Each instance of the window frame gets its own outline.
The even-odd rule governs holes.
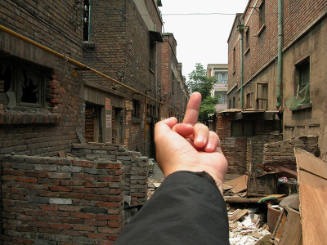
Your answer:
[[[47,103],[46,99],[47,95],[47,82],[51,80],[52,69],[31,62],[14,56],[4,57],[3,58],[0,53],[0,58],[1,64],[7,65],[6,69],[10,69],[10,76],[9,87],[3,93],[9,92],[14,94],[15,100],[15,106],[9,109],[20,108],[38,108],[42,109],[47,107]],[[28,79],[31,81],[37,80],[37,99],[36,103],[24,101],[22,99],[24,92],[22,91],[24,83],[25,82],[21,80],[23,77]]]

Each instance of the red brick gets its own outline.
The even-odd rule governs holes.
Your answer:
[[[114,202],[100,202],[96,203],[96,206],[103,207],[119,207],[121,206],[120,203]]]
[[[71,192],[72,190],[72,188],[71,187],[57,186],[52,186],[50,187],[49,187],[51,191],[56,191]]]

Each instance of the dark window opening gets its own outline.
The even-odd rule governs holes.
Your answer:
[[[46,90],[46,83],[51,80],[51,76],[52,72],[51,69],[37,65],[15,57],[13,56],[9,56],[1,57],[0,53],[0,102],[4,104],[12,107],[19,106],[24,106],[41,107],[45,106]],[[8,96],[3,96],[4,92],[8,94]]]
[[[245,50],[248,51],[246,50],[250,48],[250,36],[249,38],[250,34],[249,28],[247,28],[245,34]]]
[[[247,93],[246,98],[246,108],[252,108],[252,93]]]
[[[257,86],[257,97],[256,101],[257,105],[257,109],[261,109],[266,110],[268,109],[268,84],[266,83],[258,83]]]
[[[231,126],[231,136],[234,137],[255,136],[255,128],[254,123],[255,125],[255,121],[232,121]]]
[[[233,62],[232,60],[233,68],[233,72],[235,72],[236,68],[236,50],[234,46],[233,51]]]
[[[236,107],[235,98],[236,97],[233,97],[233,101],[232,108],[235,108]]]
[[[307,86],[309,85],[310,81],[310,62],[308,58],[306,59],[297,65],[296,64],[297,82],[297,86],[298,90],[297,92],[302,90]]]
[[[5,93],[10,89],[11,85],[12,77],[11,79],[12,74],[10,65],[2,64],[0,66],[0,93]]]
[[[40,102],[39,93],[40,92],[39,87],[40,83],[37,79],[37,78],[30,75],[28,75],[26,71],[23,71],[22,74],[22,80],[20,85],[21,87],[21,91],[22,95],[21,98],[21,102],[29,103],[33,103],[36,104]]]
[[[90,20],[90,7],[89,0],[84,0],[83,9],[83,41],[89,41],[89,34]]]
[[[103,106],[101,106],[86,102],[85,111],[85,139],[89,142],[103,142],[103,138],[102,119],[102,114]]]
[[[260,6],[259,7],[259,28],[261,28],[265,23],[265,1],[263,0]]]
[[[135,118],[140,118],[140,102],[137,100],[133,100],[133,107],[132,116]]]

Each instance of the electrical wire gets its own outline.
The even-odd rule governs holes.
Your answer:
[[[171,13],[161,14],[164,16],[197,16],[214,15],[221,15],[232,16],[237,14],[235,13],[217,13],[219,12],[215,13],[216,12],[209,13],[209,12],[207,13]]]

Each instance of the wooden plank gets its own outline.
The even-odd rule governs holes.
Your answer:
[[[327,164],[323,161],[315,157],[309,153],[299,149],[295,149],[295,154],[298,166],[299,195],[300,199],[300,210],[303,234],[303,245],[311,244],[318,245],[326,244],[327,238],[327,211],[326,207],[327,199]]]
[[[312,154],[302,149],[296,148],[295,147],[294,152],[296,157],[297,165],[298,169],[301,169],[307,172],[309,172],[316,175],[321,177],[327,180],[327,163],[316,157]]]
[[[243,175],[241,176],[231,180],[224,183],[226,186],[230,186],[232,187],[231,191],[234,193],[238,193],[247,189],[247,185],[248,177],[247,175]]]
[[[302,232],[300,218],[300,213],[292,209],[289,209],[286,221],[281,237],[279,244],[280,245],[301,245]]]
[[[230,218],[229,216],[229,221],[232,222],[233,222],[237,221],[243,217],[247,214],[248,214],[248,209],[237,209],[237,211],[236,209]]]
[[[228,203],[256,203],[261,199],[259,198],[245,198],[237,196],[224,196],[224,200]]]

